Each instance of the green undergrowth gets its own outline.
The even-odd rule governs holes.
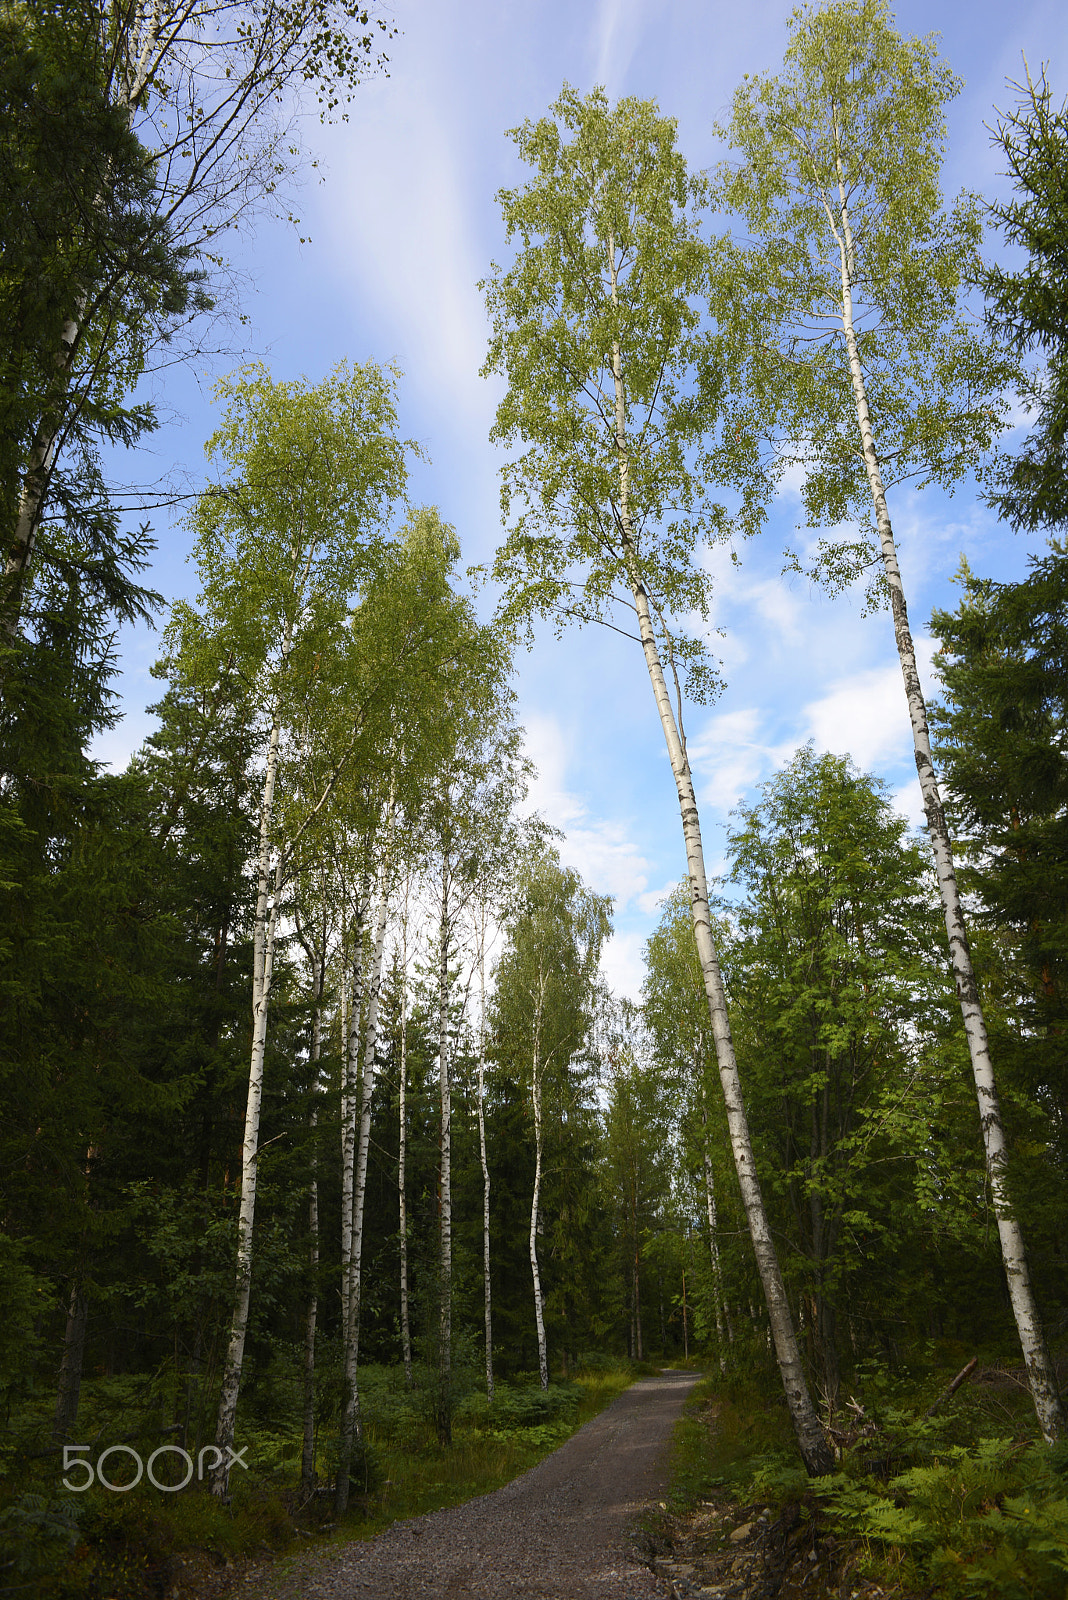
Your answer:
[[[430,1423],[416,1410],[381,1404],[365,1378],[363,1393],[369,1471],[351,1533],[372,1535],[393,1521],[455,1504],[502,1486],[541,1460],[627,1388],[637,1375],[632,1364],[619,1361],[583,1368],[570,1381],[552,1384],[546,1392],[531,1384],[497,1383],[492,1404],[483,1392],[471,1392],[456,1405],[451,1446],[440,1446]]]
[[[862,1370],[845,1392],[849,1401],[834,1420],[839,1467],[827,1477],[810,1481],[799,1463],[784,1403],[768,1378],[707,1378],[697,1387],[675,1436],[671,1511],[681,1515],[704,1500],[771,1507],[771,1515],[802,1515],[817,1538],[834,1547],[838,1561],[890,1594],[961,1600],[1065,1600],[1068,1595],[1068,1441],[1047,1448],[1037,1437],[1034,1413],[1020,1374],[990,1355],[970,1381],[928,1417],[926,1413],[962,1364],[960,1350],[929,1350],[909,1368]]]
[[[56,1455],[25,1459],[0,1488],[0,1594],[35,1600],[146,1600],[170,1592],[189,1559],[217,1568],[310,1544],[313,1540],[369,1537],[396,1520],[448,1506],[496,1489],[538,1462],[624,1390],[638,1374],[633,1363],[596,1359],[544,1393],[535,1382],[499,1383],[493,1404],[475,1390],[456,1399],[451,1446],[439,1444],[424,1393],[406,1390],[400,1369],[367,1366],[360,1372],[364,1443],[352,1473],[350,1511],[341,1525],[334,1525],[332,1492],[306,1498],[299,1489],[300,1435],[292,1410],[246,1416],[238,1437],[250,1470],[231,1472],[231,1503],[225,1506],[196,1486],[170,1495],[143,1481],[126,1493],[94,1487],[80,1494],[62,1488],[63,1469]],[[100,1432],[101,1397],[88,1394],[86,1414],[94,1424],[92,1458],[121,1438],[148,1453],[159,1440],[159,1428],[140,1439],[129,1412],[109,1411],[106,1431]],[[316,1464],[324,1487],[333,1478],[329,1445],[325,1442]],[[122,1465],[108,1468],[116,1483],[123,1481]]]

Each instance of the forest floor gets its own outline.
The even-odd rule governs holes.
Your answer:
[[[504,1488],[454,1507],[397,1523],[373,1539],[323,1546],[223,1575],[191,1570],[178,1574],[171,1595],[201,1600],[226,1594],[234,1600],[425,1600],[662,1600],[673,1582],[646,1547],[647,1520],[669,1490],[669,1439],[699,1374],[666,1370],[635,1383],[561,1447]]]
[[[795,1503],[776,1517],[765,1504],[708,1503],[677,1516],[664,1512],[647,1520],[639,1533],[638,1544],[672,1600],[797,1600],[890,1600],[910,1600],[909,1593],[898,1584],[889,1589],[857,1573],[858,1543],[822,1535]]]
[[[858,1540],[836,1537],[819,1518],[793,1500],[776,1511],[769,1504],[739,1502],[716,1484],[711,1498],[692,1501],[689,1495],[650,1507],[631,1528],[632,1547],[657,1575],[671,1600],[833,1600],[913,1600],[908,1591],[897,1584],[890,1590],[856,1571],[861,1549]],[[704,1400],[693,1419],[706,1436],[707,1460],[715,1464],[719,1400]]]

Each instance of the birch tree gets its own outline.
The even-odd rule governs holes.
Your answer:
[[[435,908],[436,937],[434,943],[437,1028],[437,1064],[440,1126],[438,1292],[439,1310],[436,1416],[439,1438],[444,1444],[451,1440],[453,1219],[452,1211],[452,1055],[455,1031],[451,991],[468,919],[487,880],[498,870],[507,845],[507,831],[501,826],[524,791],[528,765],[520,750],[520,733],[512,719],[513,693],[506,680],[511,656],[503,629],[478,626],[468,602],[464,602],[465,632],[449,675],[448,720],[442,722],[437,774],[421,822],[429,849],[426,873]]]
[[[353,1043],[362,1037],[362,1073],[358,1082],[351,1068],[346,1072],[349,1096],[344,1126],[346,1163],[343,1188],[350,1197],[348,1229],[343,1222],[342,1243],[343,1277],[343,1355],[344,1381],[340,1446],[334,1510],[341,1517],[347,1508],[351,1458],[360,1423],[357,1379],[362,1281],[363,1229],[380,995],[389,901],[392,887],[396,789],[396,769],[389,772],[389,791],[382,820],[375,919],[370,934],[363,1029],[361,1036],[359,1007],[354,985],[350,1039]],[[360,962],[360,951],[355,951],[354,964]],[[357,1087],[359,1110],[358,1127],[356,1121]],[[355,1171],[348,1165],[354,1154]],[[350,1047],[347,1062],[356,1054]]]
[[[534,1129],[535,1157],[528,1240],[541,1385],[548,1388],[549,1366],[542,1273],[537,1240],[543,1228],[541,1208],[546,1139],[546,1112],[567,1104],[566,1084],[573,1060],[583,1047],[591,1025],[601,949],[610,929],[610,900],[587,889],[574,871],[563,867],[555,850],[543,847],[529,862],[518,887],[518,908],[508,928],[508,943],[496,970],[494,1005],[495,1049],[513,1059],[528,1089]]]
[[[716,251],[701,236],[704,182],[688,175],[670,122],[651,103],[626,98],[613,109],[600,89],[584,100],[566,87],[550,117],[512,131],[521,157],[535,172],[525,186],[499,194],[508,234],[520,243],[512,268],[495,270],[484,286],[493,329],[485,371],[507,379],[492,437],[517,452],[503,469],[502,511],[511,530],[494,564],[509,616],[607,622],[634,638],[642,650],[675,781],[687,859],[693,922],[738,1175],[773,1331],[776,1353],[801,1453],[810,1472],[829,1471],[833,1458],[810,1397],[754,1162],[709,914],[704,850],[683,722],[683,690],[705,699],[715,680],[699,640],[684,633],[675,618],[709,613],[709,578],[698,557],[703,545],[730,530],[748,531],[758,524],[765,483],[750,471],[751,418],[729,387],[736,365],[729,299],[722,303],[723,325],[708,326],[705,314]],[[732,520],[712,495],[711,484],[736,488],[740,502]]]
[[[1063,1413],[1031,1286],[1024,1240],[1006,1183],[1008,1153],[986,1029],[930,743],[929,728],[887,496],[894,484],[912,478],[949,487],[978,467],[1002,424],[1015,365],[969,317],[965,291],[980,274],[978,202],[966,194],[946,209],[939,184],[947,103],[960,87],[930,39],[904,38],[893,29],[883,0],[847,0],[825,9],[794,12],[783,74],[747,80],[736,93],[728,133],[738,158],[718,178],[718,199],[741,216],[758,245],[739,250],[727,274],[754,332],[749,384],[781,466],[792,460],[803,469],[808,520],[837,523],[852,515],[871,527],[854,540],[822,540],[813,571],[833,586],[843,586],[878,562],[874,595],[889,599],[914,741],[914,752],[941,898],[950,956],[974,1077],[987,1169],[1010,1296],[1040,1427],[1048,1441],[1063,1433]]]
[[[340,367],[321,387],[273,382],[262,368],[251,368],[218,387],[228,406],[223,425],[208,443],[209,454],[224,470],[218,482],[200,497],[191,518],[203,588],[200,613],[178,606],[170,630],[190,676],[211,681],[221,661],[232,657],[249,687],[262,724],[263,784],[259,809],[252,987],[252,1043],[243,1146],[235,1299],[215,1440],[223,1453],[232,1445],[250,1298],[260,1110],[267,1027],[282,898],[300,855],[355,749],[366,708],[352,692],[351,655],[339,647],[349,607],[381,557],[383,513],[404,488],[406,447],[396,438],[393,381],[372,364],[363,368]],[[292,732],[312,726],[329,747],[317,793],[301,792],[302,745]],[[216,1493],[226,1492],[226,1466],[216,1474]]]
[[[207,304],[193,261],[155,222],[156,178],[150,156],[132,131],[126,113],[102,97],[99,46],[92,9],[68,0],[55,4],[26,0],[0,8],[0,240],[0,503],[6,576],[0,588],[0,621],[7,644],[49,597],[24,595],[25,564],[39,532],[44,539],[52,575],[78,581],[87,611],[97,597],[127,621],[158,597],[139,596],[134,578],[145,541],[130,541],[104,483],[99,446],[104,440],[131,445],[155,424],[151,407],[125,400],[143,365],[143,347],[160,328],[172,326]],[[55,401],[45,422],[46,396],[56,396],[71,306],[89,281],[99,285],[92,330],[69,356],[66,403]],[[40,518],[11,539],[28,486],[25,475],[44,447],[38,468],[49,480],[52,513],[43,529]],[[56,462],[64,447],[70,460],[65,468]]]

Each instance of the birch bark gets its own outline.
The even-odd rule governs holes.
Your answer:
[[[352,1248],[358,1128],[358,1084],[359,1046],[363,983],[363,933],[365,907],[362,889],[357,893],[352,933],[353,955],[347,1007],[348,1012],[343,1055],[342,1114],[342,1175],[341,1238],[342,1307],[342,1336],[346,1349],[353,1294],[353,1253]]]
[[[777,1362],[802,1459],[810,1476],[832,1472],[835,1458],[811,1400],[781,1272],[762,1197],[727,1012],[726,997],[711,928],[706,873],[699,816],[681,719],[676,720],[656,641],[648,595],[642,578],[630,511],[629,477],[630,469],[622,359],[618,341],[613,341],[611,356],[614,385],[616,455],[618,467],[620,532],[624,559],[642,647],[676,786],[686,852],[695,939],[707,1001],[735,1166],[768,1311]],[[609,235],[607,247],[612,304],[618,306],[615,238]]]
[[[477,1112],[480,1160],[483,1180],[483,1260],[485,1363],[487,1396],[492,1402],[494,1395],[492,1316],[490,1204],[491,1186],[487,1152],[485,1122],[485,1016],[486,1012],[485,973],[486,915],[484,905],[481,910],[479,950],[480,1008],[477,1096]]]
[[[394,803],[392,784],[386,817],[385,842],[379,875],[377,916],[367,995],[367,1012],[364,1030],[362,1083],[358,1154],[353,1190],[351,1238],[349,1253],[349,1293],[346,1313],[344,1395],[338,1471],[335,1498],[335,1513],[341,1517],[347,1508],[353,1448],[361,1434],[358,1382],[358,1365],[362,1277],[363,1222],[369,1150],[380,993],[388,912]]]
[[[308,1190],[308,1251],[309,1293],[305,1320],[301,1483],[303,1494],[311,1496],[316,1484],[315,1453],[316,1338],[317,1334],[319,1242],[317,1135],[318,1125],[318,1076],[321,1051],[321,1027],[326,941],[324,932],[323,947],[313,954],[313,1004],[309,1063],[311,1087],[311,1107],[309,1117],[311,1141],[311,1165]]]
[[[407,1019],[408,901],[410,880],[406,877],[401,926],[400,1018],[399,1109],[398,1146],[398,1186],[401,1338],[406,1389],[411,1390],[413,1382],[409,1311],[406,1176],[407,1133],[406,1100],[407,1068]]]
[[[260,1116],[268,1016],[274,963],[279,898],[283,879],[283,857],[276,851],[273,874],[271,868],[273,822],[281,727],[279,699],[276,695],[273,708],[264,786],[260,810],[257,897],[254,928],[252,1045],[242,1155],[241,1192],[239,1205],[235,1301],[217,1418],[215,1444],[223,1458],[212,1475],[212,1491],[218,1497],[226,1496],[229,1474],[229,1452],[233,1443],[250,1299]],[[283,648],[283,667],[292,645],[292,622],[287,624]]]
[[[726,1355],[728,1341],[733,1341],[722,1292],[722,1276],[717,1231],[717,1216],[713,1176],[709,1146],[707,1108],[699,1048],[695,1068],[699,1084],[702,1124],[702,1155],[713,1291],[713,1301],[721,1372],[725,1372],[727,1364]]]
[[[927,717],[892,526],[887,507],[881,467],[875,441],[855,327],[852,289],[857,270],[840,148],[838,152],[838,221],[827,207],[839,257],[841,284],[841,314],[865,469],[872,498],[914,742],[914,753],[944,914],[950,957],[967,1040],[979,1111],[987,1173],[1009,1293],[1039,1424],[1048,1444],[1064,1435],[1065,1419],[1032,1288],[1024,1239],[1009,1196],[1006,1181],[1007,1148],[985,1023],[956,878],[952,848],[933,761]],[[840,136],[835,114],[836,146]]]
[[[450,1083],[448,955],[450,940],[449,854],[447,850],[443,855],[441,874],[440,933],[438,976],[438,1014],[440,1124],[439,1281],[440,1294],[437,1417],[437,1431],[441,1444],[451,1444],[451,1313],[452,1257],[451,1136],[451,1087]]]
[[[535,1131],[535,1169],[529,1237],[529,1252],[533,1281],[540,1382],[543,1390],[548,1388],[548,1366],[544,1314],[544,1303],[537,1250],[537,1238],[542,1171],[542,1130],[541,1029],[546,983],[544,972],[539,972],[539,992],[536,1000],[533,1029],[532,1075],[532,1097]]]

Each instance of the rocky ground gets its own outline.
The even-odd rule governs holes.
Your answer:
[[[874,1600],[899,1594],[860,1577],[856,1570],[857,1548],[820,1534],[796,1504],[777,1517],[768,1506],[707,1503],[678,1518],[664,1512],[644,1518],[636,1531],[636,1544],[672,1600],[701,1596],[706,1600],[843,1600]]]

